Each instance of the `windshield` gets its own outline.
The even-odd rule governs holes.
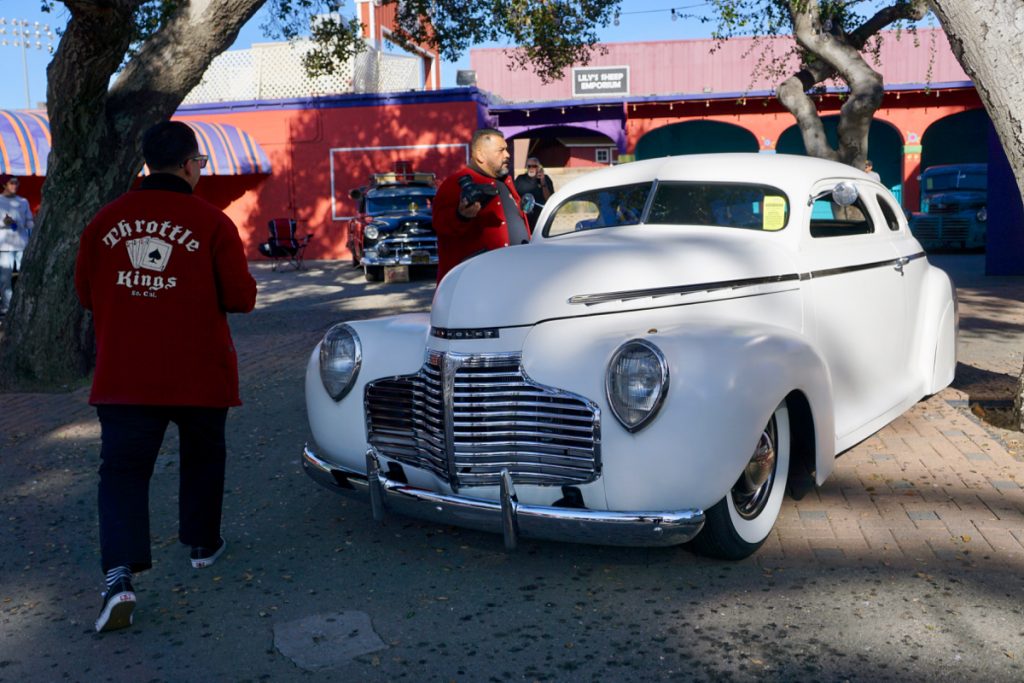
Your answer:
[[[545,228],[544,236],[553,236],[571,232],[639,223],[652,183],[642,183],[585,192],[575,196],[559,206]]]
[[[705,183],[682,182],[659,184],[647,222],[653,224],[679,224],[751,229],[756,230],[775,231],[783,229],[787,224],[789,212],[789,203],[784,193],[779,189],[766,186],[722,183]]]
[[[646,183],[594,190],[576,195],[558,207],[548,222],[543,235],[548,236],[593,229],[638,224],[642,219],[648,224],[697,225],[775,231],[783,229],[789,220],[789,203],[782,190],[768,186],[722,183],[682,182],[659,182],[647,216],[642,215],[653,185]]]
[[[927,175],[925,179],[925,192],[933,192],[956,190],[966,190],[987,191],[987,173],[983,172],[952,170],[954,171],[943,172]]]
[[[367,197],[366,211],[370,214],[423,211],[430,208],[433,195],[433,189],[428,192],[384,195],[375,195]]]

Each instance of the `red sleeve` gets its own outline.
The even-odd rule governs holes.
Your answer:
[[[472,233],[480,231],[480,227],[474,219],[466,219],[458,214],[457,209],[461,195],[461,189],[458,183],[458,177],[467,172],[464,170],[449,176],[440,186],[434,199],[432,214],[432,220],[434,229],[437,234],[449,237],[460,238]]]
[[[249,271],[242,243],[236,225],[225,215],[220,225],[214,247],[214,265],[221,308],[226,312],[245,313],[250,312],[255,306],[257,290],[256,282]]]

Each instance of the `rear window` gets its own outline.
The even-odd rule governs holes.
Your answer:
[[[790,205],[785,194],[777,188],[759,185],[716,183],[669,182],[659,184],[646,222],[653,224],[676,224],[725,227],[767,231],[776,231],[784,229],[788,222]]]

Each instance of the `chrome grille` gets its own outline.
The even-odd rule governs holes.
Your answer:
[[[600,414],[597,405],[583,397],[533,382],[521,371],[519,355],[507,354],[486,356],[432,353],[420,371],[413,375],[378,380],[367,385],[365,397],[369,441],[381,454],[400,462],[431,471],[454,487],[497,485],[502,469],[508,469],[514,482],[522,484],[569,485],[594,481],[600,472]]]
[[[433,259],[437,259],[437,239],[435,235],[423,236],[410,236],[401,235],[397,236],[389,236],[381,240],[378,244],[378,252],[382,251],[380,246],[384,246],[388,256],[411,257],[413,252],[427,252]]]

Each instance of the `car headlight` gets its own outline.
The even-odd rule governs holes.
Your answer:
[[[357,333],[348,324],[336,324],[329,329],[321,342],[319,367],[322,384],[333,400],[339,401],[348,393],[355,381],[361,365],[361,347]]]
[[[976,217],[979,222],[983,222],[987,221],[987,207],[982,207],[976,212]]]
[[[630,432],[635,432],[643,428],[656,416],[667,392],[669,377],[668,365],[662,352],[652,343],[639,339],[634,339],[620,346],[613,355],[606,372],[606,393],[611,410],[620,423]]]
[[[379,233],[378,229],[373,223],[365,225],[363,232],[365,238],[373,240],[379,238]]]

